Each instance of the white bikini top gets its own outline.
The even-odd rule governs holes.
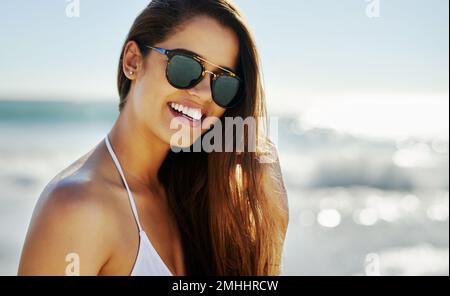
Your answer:
[[[105,143],[118,171],[125,186],[129,199],[133,214],[139,230],[139,238],[140,238],[137,257],[130,275],[133,276],[171,276],[173,275],[167,266],[157,252],[142,227],[139,220],[136,206],[130,189],[125,178],[122,168],[111,146],[108,136],[105,136]]]

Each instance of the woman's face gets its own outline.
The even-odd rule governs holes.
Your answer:
[[[166,78],[167,56],[151,50],[145,59],[140,59],[140,66],[136,67],[134,76],[130,76],[127,64],[133,64],[132,52],[139,52],[136,44],[132,41],[125,50],[124,61],[124,70],[127,76],[133,80],[128,99],[126,108],[138,119],[137,123],[170,145],[172,139],[182,136],[185,141],[174,146],[185,147],[192,145],[197,138],[209,129],[200,129],[202,124],[197,124],[196,132],[192,126],[196,122],[191,122],[186,118],[175,115],[170,105],[174,103],[195,109],[202,112],[203,117],[220,117],[224,114],[225,109],[217,105],[212,99],[209,73],[202,81],[191,89],[181,90],[170,85]],[[205,16],[197,16],[184,24],[163,42],[149,45],[166,49],[186,49],[217,65],[229,68],[236,72],[239,52],[239,41],[236,35],[232,30],[221,25],[212,18]],[[215,73],[222,71],[212,65],[205,63],[205,69]]]

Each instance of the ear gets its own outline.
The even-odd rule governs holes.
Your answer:
[[[139,48],[137,43],[134,41],[130,41],[126,44],[123,55],[122,64],[123,71],[125,75],[129,80],[133,80],[137,77],[139,72],[142,68],[142,55]]]

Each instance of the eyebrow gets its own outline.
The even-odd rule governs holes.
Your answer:
[[[216,69],[224,69],[230,72],[231,72],[237,76],[236,71],[231,68],[226,66],[218,65],[209,61],[199,54],[194,52],[187,49],[181,48],[177,49],[180,50],[185,51],[185,52],[195,56],[208,63],[216,67]]]

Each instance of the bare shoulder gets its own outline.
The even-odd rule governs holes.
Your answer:
[[[67,267],[74,258],[79,262],[79,273],[83,275],[93,275],[98,274],[102,267],[109,258],[111,251],[110,225],[114,219],[112,207],[105,189],[109,186],[102,186],[101,180],[91,178],[89,170],[79,164],[84,160],[80,160],[57,176],[46,186],[35,207],[22,252],[18,273],[22,275],[32,274],[55,275],[66,275]]]

